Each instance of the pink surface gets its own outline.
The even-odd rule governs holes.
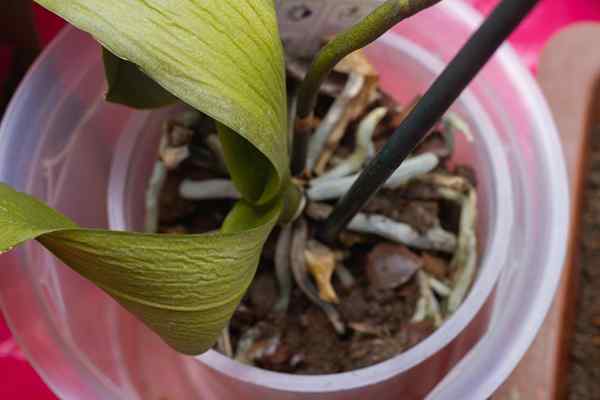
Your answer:
[[[522,57],[524,62],[535,72],[539,53],[546,41],[561,28],[573,22],[586,21],[600,21],[600,1],[596,0],[542,0],[539,5],[510,38],[511,44],[515,47]],[[499,0],[470,0],[469,2],[484,13],[488,13],[497,4]]]
[[[555,32],[566,25],[578,21],[600,21],[600,0],[542,0],[540,4],[511,38],[511,43],[521,55],[525,63],[535,72],[538,55],[544,44]],[[0,399],[26,399],[47,400],[55,398],[23,356],[5,324],[0,319],[0,377]],[[38,7],[36,11],[40,33],[43,43],[47,44],[63,25],[61,20]],[[484,13],[488,13],[499,0],[469,0],[472,4]],[[6,66],[5,49],[0,48],[0,58]]]

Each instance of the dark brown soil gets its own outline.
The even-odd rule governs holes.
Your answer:
[[[294,290],[287,314],[270,313],[277,295],[274,273],[263,265],[242,305],[232,320],[230,327],[234,344],[244,332],[253,327],[259,328],[259,339],[255,342],[256,352],[269,338],[278,338],[277,351],[269,352],[254,360],[257,366],[277,371],[307,374],[320,374],[347,371],[371,365],[389,358],[409,348],[433,330],[432,324],[427,323],[414,326],[410,323],[418,293],[416,285],[412,282],[398,290],[370,290],[363,276],[356,287],[348,292],[338,284],[333,284],[340,299],[339,310],[343,318],[355,331],[344,336],[337,335],[325,314],[317,307],[313,305],[299,289]],[[358,277],[363,266],[358,263],[350,268]]]
[[[585,202],[582,216],[581,273],[578,294],[578,305],[575,332],[571,345],[571,366],[569,388],[569,399],[574,400],[585,400],[600,399],[600,127],[596,127],[590,138],[591,146],[589,170],[584,194]]]

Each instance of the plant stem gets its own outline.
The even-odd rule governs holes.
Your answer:
[[[321,236],[324,241],[333,242],[338,234],[376,192],[444,114],[479,71],[487,62],[502,43],[513,31],[538,2],[538,0],[503,0],[458,53],[399,127],[373,161],[371,161],[349,190],[339,202],[324,224]]]
[[[338,62],[342,60],[345,56],[367,45],[372,42],[402,20],[413,15],[426,8],[437,3],[442,0],[387,0],[357,24],[339,34],[317,54],[310,68],[299,89],[297,109],[296,126],[297,130],[294,140],[292,174],[295,175],[303,172],[310,133],[310,130],[302,129],[310,125],[320,86]]]

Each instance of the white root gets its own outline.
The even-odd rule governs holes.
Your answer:
[[[159,223],[159,200],[161,192],[167,177],[167,171],[176,169],[181,163],[190,156],[190,151],[188,146],[194,133],[191,129],[169,122],[163,123],[163,134],[160,139],[158,154],[159,159],[155,162],[148,186],[146,190],[145,197],[146,214],[145,215],[145,231],[149,233],[153,233],[158,231]]]
[[[423,175],[416,178],[419,182],[430,184],[436,187],[441,187],[447,189],[452,190],[463,193],[468,191],[470,189],[471,185],[467,179],[461,176],[451,175],[446,174],[442,173],[429,173]],[[456,197],[456,195],[450,195],[450,200],[460,200],[460,196]]]
[[[455,235],[438,226],[432,228],[423,234],[421,234],[409,225],[404,223],[398,222],[381,215],[370,215],[359,213],[348,224],[347,229],[357,232],[370,234],[374,234],[395,242],[404,244],[410,247],[426,250],[433,250],[445,252],[452,252],[455,250],[457,241]]]
[[[332,169],[310,182],[315,185],[330,179],[335,178],[343,177],[358,171],[369,158],[373,157],[375,150],[372,140],[375,129],[387,113],[388,109],[384,107],[378,107],[370,112],[361,122],[358,127],[356,133],[356,146],[354,152],[346,159]]]
[[[187,146],[173,147],[167,147],[161,151],[160,157],[163,162],[165,167],[169,170],[173,170],[177,168],[181,163],[187,159],[190,155],[189,147]]]
[[[146,191],[145,200],[146,207],[145,224],[145,231],[149,233],[154,233],[158,231],[159,219],[159,197],[163,186],[167,176],[167,170],[162,161],[159,160],[155,163],[151,177]]]
[[[315,175],[323,175],[329,162],[333,157],[342,139],[347,132],[348,125],[357,118],[362,115],[367,106],[377,98],[377,93],[376,89],[377,83],[377,78],[367,78],[364,86],[359,95],[352,99],[341,122],[337,125],[330,135],[318,159],[313,171]]]
[[[434,153],[425,153],[406,160],[390,177],[383,185],[384,188],[395,189],[402,185],[419,176],[431,172],[439,163],[439,159]],[[350,176],[318,182],[315,184],[311,180],[311,186],[307,191],[308,198],[313,201],[319,201],[337,199],[344,195],[358,178],[360,174],[355,174]]]
[[[168,122],[163,125],[164,133],[160,140],[159,149],[159,156],[167,170],[174,170],[185,160],[190,156],[190,151],[188,146],[194,134],[192,130],[182,126]]]
[[[430,286],[429,288],[429,315],[433,318],[435,328],[439,328],[443,324],[444,318],[442,317],[440,304],[436,298],[433,294]]]
[[[227,199],[239,199],[241,196],[232,181],[225,179],[214,179],[199,181],[194,181],[187,179],[181,183],[179,190],[180,196],[185,199],[194,200]]]
[[[428,318],[432,319],[436,328],[440,326],[443,322],[443,321],[438,300],[434,296],[430,283],[430,279],[426,273],[422,271],[417,271],[417,278],[419,287],[420,295],[415,313],[412,318],[412,322],[420,322]]]
[[[224,328],[221,334],[218,339],[217,344],[218,349],[225,355],[230,358],[233,357],[233,349],[230,335],[229,330],[229,323]]]
[[[292,217],[291,221],[292,220],[293,221],[300,217],[303,213],[308,203],[305,196],[303,196],[300,198],[300,202],[296,211]]]
[[[429,305],[430,296],[428,295],[430,290],[427,279],[426,275],[422,271],[418,271],[416,277],[419,289],[419,297],[415,313],[412,318],[412,322],[420,322],[426,319],[429,315],[430,308]]]
[[[448,300],[447,309],[448,315],[454,313],[463,301],[475,277],[477,252],[476,229],[477,199],[475,189],[471,188],[467,194],[462,197],[462,207],[457,248],[451,263],[451,267],[455,268],[454,281],[454,286]]]
[[[308,202],[305,211],[306,215],[310,218],[314,220],[319,221],[326,219],[334,208],[330,205],[325,203],[312,202]]]
[[[387,217],[376,214],[370,214],[358,213],[348,224],[347,229],[358,233],[373,234],[401,244],[424,250],[433,250],[451,253],[455,250],[457,241],[456,236],[452,233],[445,230],[439,226],[434,227],[422,234],[409,225],[404,223],[395,221]],[[326,204],[320,203],[309,203],[306,209],[307,216],[315,220],[321,220],[326,218],[331,213],[332,207]]]
[[[451,111],[445,114],[442,119],[447,129],[451,131],[452,133],[459,132],[464,135],[468,142],[474,142],[474,136],[469,125],[456,113]]]
[[[365,84],[365,77],[356,73],[351,73],[345,86],[341,94],[336,99],[330,108],[327,114],[320,124],[315,133],[311,136],[308,147],[306,163],[306,169],[311,172],[314,168],[329,138],[338,125],[348,118],[347,114],[347,110],[351,101],[359,95]]]
[[[457,114],[453,112],[447,112],[442,118],[442,123],[444,127],[442,134],[446,149],[446,153],[444,157],[450,156],[454,153],[455,145],[455,138],[457,134],[462,134],[468,142],[473,142],[474,138],[469,125]]]
[[[410,322],[417,323],[423,321],[427,316],[427,300],[424,296],[420,296],[417,302],[416,308],[412,318]]]
[[[358,177],[358,175],[351,175],[353,176],[336,179],[328,180],[319,184],[312,185],[307,189],[306,194],[309,200],[314,201],[320,201],[336,199],[342,197],[349,189],[354,182]]]
[[[446,284],[435,278],[431,276],[429,276],[429,283],[433,291],[437,294],[442,297],[447,297],[451,294],[451,290]]]
[[[425,153],[406,160],[388,179],[384,184],[384,188],[392,189],[393,190],[407,183],[414,178],[430,172],[438,166],[439,162],[439,157],[432,153]],[[403,164],[405,168],[401,168]]]
[[[331,304],[322,300],[316,288],[309,278],[305,258],[305,251],[307,244],[308,228],[305,219],[300,219],[295,222],[292,236],[292,240],[290,256],[290,262],[294,278],[299,287],[307,297],[325,313],[338,334],[343,335],[346,331],[346,327],[335,307]]]

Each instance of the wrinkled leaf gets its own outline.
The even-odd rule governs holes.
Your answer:
[[[274,187],[278,187],[286,179],[289,159],[286,142],[287,119],[283,53],[278,33],[274,0],[206,0],[200,1],[178,0],[35,0],[40,4],[91,34],[115,55],[139,66],[141,70],[177,97],[228,127],[251,143],[269,160],[276,172]],[[272,190],[259,198],[264,201],[274,197],[278,190]]]
[[[111,102],[142,109],[162,107],[175,103],[178,99],[145,74],[134,64],[130,62],[119,58],[104,48],[102,48],[102,53],[108,87],[106,95],[106,100]]]
[[[30,239],[35,239],[73,269],[104,290],[161,336],[164,340],[178,351],[189,354],[196,354],[209,350],[230,318],[254,276],[263,244],[278,218],[282,205],[276,201],[270,206],[260,208],[252,207],[241,200],[228,215],[221,232],[198,235],[162,235],[83,229],[78,228],[72,221],[30,196],[16,191],[0,183],[0,253]]]
[[[275,193],[279,190],[278,180],[268,159],[261,153],[249,142],[222,124],[217,124],[219,139],[222,145],[226,165],[233,181],[236,187],[243,196],[250,201],[256,203],[263,203],[271,199]]]

